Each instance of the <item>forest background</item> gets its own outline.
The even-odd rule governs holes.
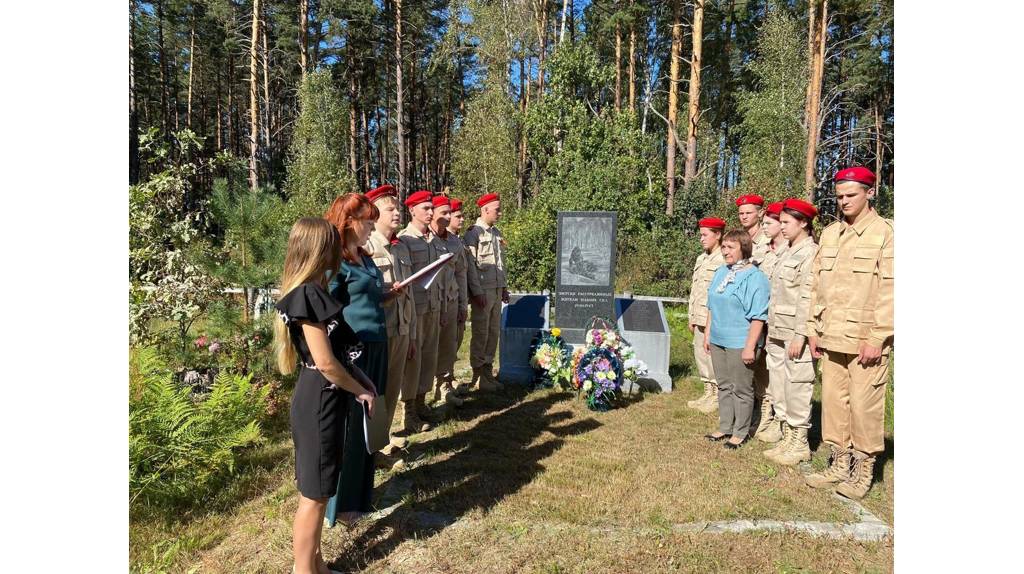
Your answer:
[[[321,215],[335,196],[390,182],[403,196],[422,188],[467,200],[467,221],[476,219],[475,196],[490,191],[502,195],[510,288],[521,292],[553,288],[557,210],[618,210],[617,292],[685,297],[698,247],[696,221],[713,213],[736,224],[734,198],[745,193],[810,198],[822,210],[820,225],[834,219],[831,176],[840,167],[865,164],[879,175],[877,209],[893,217],[893,4],[891,0],[742,1],[560,0],[194,0],[131,1],[129,28],[130,503],[134,514],[189,507],[222,487],[244,451],[284,424],[288,382],[272,370],[269,349],[271,314],[260,313],[259,293],[278,280],[289,226],[300,216]]]

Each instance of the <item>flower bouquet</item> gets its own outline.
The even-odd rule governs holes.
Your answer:
[[[588,407],[597,411],[605,411],[611,408],[624,384],[635,385],[639,378],[647,374],[647,365],[637,358],[634,350],[614,329],[608,328],[601,329],[593,328],[586,333],[586,345],[577,348],[572,355],[572,386],[585,394]]]
[[[541,330],[531,343],[530,354],[530,363],[535,372],[533,384],[535,388],[554,388],[558,390],[568,388],[571,377],[571,358],[568,348],[560,336],[561,332],[557,327],[547,331]]]

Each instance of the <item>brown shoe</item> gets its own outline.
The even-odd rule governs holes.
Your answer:
[[[850,477],[852,455],[849,449],[842,448],[830,443],[831,451],[830,464],[828,468],[822,472],[812,474],[805,476],[805,483],[814,488],[831,488],[835,485],[846,480]]]
[[[773,443],[779,441],[782,437],[778,422],[774,415],[770,398],[766,396],[761,400],[760,417],[760,422],[753,436],[762,442]]]
[[[765,450],[762,454],[771,460],[774,460],[773,456],[780,454],[787,449],[792,438],[792,429],[785,421],[777,421],[777,425],[780,430],[778,431],[782,438],[774,444],[776,445],[769,449]]]
[[[862,499],[870,489],[873,481],[873,468],[877,457],[867,455],[867,454],[856,450],[852,450],[852,469],[849,478],[836,486],[835,492],[849,498],[857,500]]]
[[[433,413],[426,404],[426,393],[417,396],[415,405],[416,407],[415,412],[418,419],[428,428],[423,430],[429,430],[433,424],[437,424],[442,419]]]
[[[416,409],[416,405],[414,400],[401,401],[403,415],[402,434],[409,435],[428,431],[431,427],[417,416]]]
[[[481,367],[479,373],[479,389],[482,391],[495,391],[500,389],[501,385],[493,375],[492,372],[492,366],[488,364]]]
[[[712,387],[712,392],[706,400],[696,406],[697,410],[706,414],[710,414],[718,410],[718,388],[717,383],[711,383]]]
[[[801,462],[806,461],[811,459],[811,454],[808,443],[807,436],[808,428],[791,428],[791,438],[786,448],[780,452],[776,452],[770,459],[782,465],[789,466],[795,466]]]
[[[686,403],[689,408],[696,408],[702,403],[706,401],[710,397],[712,390],[711,391],[713,384],[707,381],[703,381],[704,390],[702,395],[695,399],[691,400]]]

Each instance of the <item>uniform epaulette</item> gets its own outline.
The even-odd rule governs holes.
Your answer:
[[[840,220],[836,220],[823,228],[822,231],[823,232],[833,227],[840,225],[841,221]]]

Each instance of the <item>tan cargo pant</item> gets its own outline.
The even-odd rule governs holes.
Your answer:
[[[794,428],[810,428],[811,406],[815,376],[814,365],[809,346],[805,344],[803,354],[796,360],[788,359],[788,348],[789,342],[774,338],[768,338],[765,349],[768,374],[770,379],[768,394],[771,399],[776,418],[784,421]]]
[[[850,446],[859,451],[872,456],[884,452],[884,419],[886,388],[888,380],[889,355],[884,353],[878,366],[864,367],[857,360],[857,354],[842,353],[825,350],[822,359],[822,432],[823,440],[845,448]]]
[[[500,332],[501,302],[502,288],[498,287],[483,290],[486,302],[483,308],[472,305],[471,316],[472,330],[470,350],[470,363],[473,370],[485,365],[492,365],[499,340]]]
[[[694,330],[693,335],[693,351],[699,376],[702,382],[716,383],[715,374],[710,354],[704,351],[705,327],[697,325]]]
[[[444,382],[454,380],[454,364],[457,358],[458,346],[458,328],[457,324],[458,306],[458,299],[448,302],[447,311],[441,316],[444,320],[444,326],[439,326],[439,334],[438,355],[435,375]]]
[[[393,420],[399,398],[403,400],[411,400],[415,399],[414,389],[409,391],[412,396],[407,396],[404,387],[404,376],[407,364],[413,361],[406,360],[409,346],[409,335],[399,335],[389,335],[388,342],[388,374],[384,398],[389,420]]]
[[[404,375],[402,401],[415,399],[415,395],[422,395],[430,391],[437,362],[439,326],[439,311],[428,312],[417,315],[417,349],[413,360],[407,361]],[[406,396],[412,397],[407,400]]]

